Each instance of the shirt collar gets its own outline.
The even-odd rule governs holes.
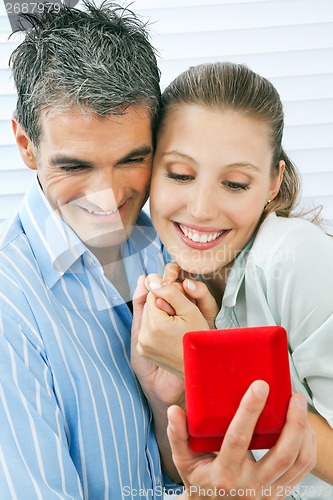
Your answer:
[[[80,271],[81,263],[80,258],[87,249],[85,245],[59,215],[50,205],[43,192],[36,177],[36,178],[27,193],[19,209],[19,214],[23,228],[29,240],[30,245],[38,263],[40,271],[47,286],[51,288],[61,277],[66,272],[75,264],[75,272]]]
[[[255,233],[248,243],[236,258],[230,271],[228,277],[225,291],[223,297],[222,305],[229,307],[234,307],[236,303],[237,297],[245,275],[245,271],[247,259],[247,256],[252,247],[255,237]]]
[[[277,216],[275,212],[271,212],[264,220],[261,224],[258,225],[251,238],[247,244],[237,257],[235,260],[228,277],[226,287],[223,298],[222,305],[229,307],[234,307],[236,303],[237,297],[244,278],[248,254],[252,248],[257,235],[260,230],[262,225],[266,223],[266,219],[267,220]]]
[[[19,210],[20,219],[25,232],[28,238],[33,252],[36,257],[40,271],[49,290],[69,270],[73,273],[79,273],[83,271],[82,258],[83,254],[89,254],[93,265],[102,269],[101,265],[76,234],[50,205],[42,190],[36,177],[35,181],[28,191]],[[161,248],[159,240],[148,216],[141,211],[129,239],[121,247],[121,253],[128,276],[128,280],[131,285],[131,295],[134,291],[137,278],[140,274],[150,272],[148,262],[143,262],[141,251],[149,248],[149,260],[157,265],[157,261]]]

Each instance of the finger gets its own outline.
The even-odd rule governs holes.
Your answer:
[[[214,298],[209,291],[207,285],[202,282],[190,279],[184,279],[183,286],[184,290],[189,297],[195,300],[197,306],[200,310],[203,315],[209,323],[211,328],[214,328],[215,326],[214,322],[219,310],[218,306]]]
[[[150,292],[154,293],[163,286],[162,280],[161,276],[155,273],[152,273],[146,277],[145,282],[145,286]],[[156,301],[156,306],[157,308],[171,316],[175,315],[175,310],[163,299],[161,299]],[[181,284],[176,284],[175,282],[175,285],[179,286],[179,290],[183,290]]]
[[[258,419],[265,405],[269,391],[269,387],[267,383],[261,380],[257,380],[251,384],[242,399],[233,419],[230,424],[223,441],[220,452],[217,459],[222,464],[227,460],[230,466],[235,466],[237,469],[247,455],[247,451]]]
[[[143,314],[143,321],[144,327],[140,329],[138,341],[141,348],[140,353],[147,359],[173,373],[179,377],[183,378],[183,354],[182,341],[184,332],[190,330],[184,321],[167,314],[156,307],[156,303],[157,299],[151,291],[148,295]]]
[[[273,486],[275,490],[279,489],[281,492],[281,485],[289,489],[298,484],[313,468],[316,462],[316,437],[309,423],[305,432],[304,431],[301,447],[294,466],[289,469],[286,473],[279,478]]]
[[[164,269],[164,273],[162,278],[162,282],[164,285],[173,283],[177,281],[177,280],[181,278],[182,269],[180,267],[176,262],[167,263]]]
[[[186,415],[180,407],[176,406],[170,406],[167,411],[168,421],[167,433],[176,467],[182,467],[182,463],[190,462],[194,458],[195,454],[190,449],[188,443],[188,436],[189,438],[187,427]],[[181,469],[179,472],[182,473]]]
[[[131,341],[136,344],[139,331],[142,319],[143,310],[146,300],[148,292],[144,284],[145,278],[144,274],[143,276],[139,276],[136,288],[134,292],[133,299],[133,317],[132,328]]]
[[[146,277],[145,281],[145,285],[147,289],[153,293],[154,293],[163,285],[161,276],[155,273],[152,273]],[[171,316],[175,315],[175,311],[164,299],[160,299],[156,301],[156,306],[157,308]]]
[[[191,485],[197,483],[202,484],[207,478],[205,473],[200,473],[200,467],[214,462],[215,455],[211,453],[195,453],[190,450],[188,442],[189,435],[188,435],[186,415],[179,406],[170,406],[167,413],[168,417],[168,423],[167,432],[171,448],[173,461],[182,479],[186,491],[179,498],[185,499],[189,497],[194,498],[199,498],[198,495],[191,493]],[[194,473],[195,480],[193,481],[191,477]]]
[[[174,284],[164,286],[154,289],[153,293],[156,298],[160,298],[165,300],[174,310],[177,316],[182,317],[189,317],[195,311],[199,312],[197,306],[193,303],[191,299],[185,296],[184,291],[182,286],[176,283],[172,283]],[[204,320],[201,325],[198,326],[198,329],[208,328],[208,326]]]
[[[313,440],[307,417],[307,404],[305,398],[300,394],[295,394],[290,400],[286,419],[286,423],[276,444],[262,459],[262,481],[265,483],[270,477],[270,481],[280,481],[282,476],[288,472],[289,479],[301,473],[306,466],[304,466],[305,456],[311,456],[311,447],[309,447],[309,438],[313,444]],[[298,459],[297,469],[291,469]],[[276,477],[272,479],[273,471]],[[298,460],[299,456],[303,458]]]
[[[165,285],[162,281],[162,277],[156,273],[152,273],[146,277],[145,280],[145,287],[150,291],[156,295],[158,294],[158,290]],[[184,290],[182,284],[178,282],[175,282],[171,284],[176,287],[184,294]]]
[[[157,298],[156,301],[156,307],[170,316],[174,316],[175,315],[175,311],[171,305],[163,299],[161,298]]]
[[[153,291],[161,287],[162,279],[162,278],[159,274],[155,273],[150,273],[145,279],[145,286],[149,291]]]
[[[316,458],[317,446],[315,433],[314,433],[311,428],[311,432],[309,432],[310,439],[309,440],[309,447],[307,451],[307,455],[306,460],[307,460],[307,464],[303,470],[302,468],[302,460],[301,465],[298,469],[298,473],[289,483],[291,487],[296,486],[316,465]]]
[[[139,304],[143,304],[146,302],[146,298],[149,291],[145,285],[146,276],[145,275],[141,275],[138,279],[136,288],[135,289],[133,296],[133,306]]]

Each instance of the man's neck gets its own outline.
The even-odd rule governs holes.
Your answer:
[[[130,289],[128,283],[128,281],[124,264],[123,259],[120,258],[117,262],[110,263],[103,266],[104,271],[105,275],[117,290],[122,297],[125,302],[129,302],[131,300],[130,295]]]
[[[111,248],[105,248],[101,249],[91,248],[90,249],[102,266],[106,277],[113,285],[117,290],[122,297],[125,302],[130,302],[130,290],[123,260],[120,249],[120,247],[113,247]]]

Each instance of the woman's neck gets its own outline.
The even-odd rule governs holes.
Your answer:
[[[217,270],[210,274],[207,274],[200,277],[207,286],[210,292],[219,306],[221,305],[229,273],[233,263],[231,263],[226,266]]]

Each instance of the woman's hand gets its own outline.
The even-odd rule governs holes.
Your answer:
[[[195,278],[188,273],[182,270],[176,262],[171,262],[165,266],[163,276],[156,274],[152,274],[148,275],[145,281],[146,288],[154,293],[158,299],[156,302],[156,306],[170,315],[174,315],[178,313],[160,296],[159,289],[167,285],[174,284],[180,290],[198,307],[211,329],[215,328],[215,319],[219,311],[219,308],[215,300],[204,283],[195,279]]]
[[[219,454],[205,453],[193,453],[189,447],[185,413],[179,408],[174,406],[169,408],[168,415],[169,419],[168,434],[172,450],[173,459],[186,488],[186,492],[180,497],[185,499],[189,497],[195,499],[224,497],[262,499],[280,499],[288,496],[291,490],[315,465],[316,450],[315,437],[307,419],[307,409],[306,402],[303,396],[299,394],[293,396],[290,400],[286,422],[282,432],[275,446],[258,462],[251,460],[248,455],[248,447],[257,421],[266,401],[268,393],[268,385],[262,381],[256,381],[250,387],[244,396],[224,438]]]
[[[182,342],[183,336],[187,331],[196,330],[209,330],[210,325],[204,317],[199,309],[183,292],[180,288],[178,282],[173,284],[159,287],[153,287],[152,292],[148,293],[142,314],[140,331],[138,337],[138,344],[137,348],[140,355],[158,365],[179,376],[183,376],[183,349]],[[214,299],[206,294],[200,296],[202,288],[199,285],[197,290],[192,290],[193,294],[197,293],[197,301],[208,310],[213,300],[214,316],[216,305]],[[173,316],[158,307],[158,300],[162,300],[171,306],[175,312]],[[201,282],[197,284],[206,287]]]

